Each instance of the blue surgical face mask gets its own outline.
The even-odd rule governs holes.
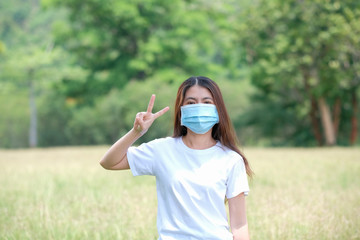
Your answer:
[[[200,134],[204,134],[210,130],[215,124],[219,122],[218,112],[215,105],[211,104],[188,104],[190,105],[181,106],[181,125],[186,127],[195,133]]]

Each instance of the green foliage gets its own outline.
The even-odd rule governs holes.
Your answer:
[[[168,2],[159,0],[139,1],[133,1],[129,2],[108,0],[104,1],[82,1],[76,0],[60,1],[47,1],[46,5],[55,6],[59,8],[66,8],[68,20],[61,19],[54,24],[54,33],[57,44],[62,44],[65,48],[76,55],[78,64],[91,72],[85,80],[69,87],[71,93],[77,92],[80,98],[89,95],[89,102],[97,96],[106,94],[113,88],[122,89],[129,81],[148,79],[164,69],[171,69],[176,72],[180,70],[191,75],[199,69],[205,73],[212,69],[218,71],[208,59],[221,52],[215,50],[217,42],[212,39],[213,30],[208,19],[211,15],[203,10],[204,6],[197,2],[187,3],[181,0]]]
[[[1,54],[6,51],[6,47],[4,43],[0,41],[0,54]]]
[[[345,107],[349,102],[348,95],[360,87],[359,62],[360,47],[359,49],[360,4],[353,1],[261,1],[255,2],[239,15],[239,25],[235,26],[240,44],[245,47],[247,60],[251,67],[251,76],[252,82],[258,89],[261,96],[255,100],[259,100],[261,107],[265,111],[263,115],[259,114],[255,110],[251,111],[251,124],[256,124],[263,134],[270,136],[276,135],[282,138],[282,143],[288,139],[297,139],[300,135],[305,133],[302,129],[311,128],[310,117],[306,118],[304,113],[311,113],[310,99],[316,100],[323,97],[331,104],[338,98],[342,100],[342,115],[340,132],[349,126],[349,116],[354,109]],[[307,136],[298,144],[311,143],[312,134],[307,130]],[[269,118],[267,124],[264,124],[265,118]],[[281,111],[271,111],[277,108]],[[293,130],[286,134],[289,128]],[[288,121],[281,121],[280,118]]]
[[[0,57],[0,81],[6,86],[10,86],[15,89],[12,96],[6,94],[1,97],[7,97],[7,106],[1,101],[0,109],[8,109],[8,106],[13,106],[2,119],[0,125],[9,130],[0,132],[4,139],[13,139],[10,144],[1,144],[1,146],[12,147],[25,147],[30,145],[27,141],[30,132],[35,132],[35,130],[36,124],[30,124],[37,120],[36,101],[38,94],[49,90],[51,84],[60,79],[59,68],[64,66],[63,62],[65,54],[59,48],[54,49],[52,37],[49,32],[52,20],[60,15],[53,11],[42,12],[38,1],[34,0],[30,1],[11,1],[1,2],[0,9],[1,14],[0,29],[0,36],[8,48]],[[16,98],[29,100],[28,102],[20,101],[21,104],[14,105],[15,102],[19,102]],[[8,128],[15,122],[22,123],[14,127]],[[28,99],[35,99],[34,103]],[[9,119],[13,119],[11,124]]]
[[[360,97],[360,7],[358,2],[350,0],[341,1],[295,1],[243,1],[240,6],[236,1],[177,0],[173,1],[155,0],[118,1],[114,0],[28,0],[0,1],[0,107],[0,111],[5,113],[0,116],[0,147],[28,147],[30,116],[37,116],[39,146],[99,144],[111,144],[131,128],[136,113],[145,110],[151,94],[157,94],[155,110],[170,105],[170,112],[158,119],[141,141],[145,141],[172,134],[173,105],[177,89],[181,82],[192,75],[204,75],[214,79],[221,87],[229,113],[242,143],[254,145],[283,145],[312,146],[316,144],[313,128],[314,117],[320,123],[319,112],[309,117],[318,98],[324,98],[332,111],[340,98],[340,121],[337,144],[349,145],[349,132],[354,131],[350,123],[354,115],[360,119],[359,112],[354,111],[353,96]],[[37,99],[32,106],[37,112],[29,110],[29,95]]]
[[[177,75],[172,71],[165,71],[153,77],[156,77],[143,82],[132,81],[121,90],[114,89],[107,95],[98,99],[93,107],[72,108],[72,117],[66,129],[71,144],[101,144],[105,143],[110,144],[114,142],[132,128],[136,113],[142,111],[146,111],[148,102],[152,94],[157,94],[157,96],[154,108],[154,112],[159,110],[166,106],[172,107],[179,83],[179,74]],[[155,138],[172,134],[172,116],[171,111],[156,121],[146,135],[140,141],[148,141]],[[166,85],[165,80],[169,81]]]
[[[60,92],[54,91],[49,91],[41,96],[38,102],[39,111],[38,112],[38,120],[39,146],[59,146],[68,145],[70,141],[69,137],[66,133],[67,125],[70,120],[71,116],[71,103],[68,103],[65,97]]]
[[[266,96],[256,91],[252,96],[249,97],[252,101],[251,107],[237,119],[235,119],[235,127],[238,129],[242,127],[246,130],[247,136],[244,142],[250,145],[271,146],[312,146],[316,145],[315,139],[313,138],[311,130],[306,106],[298,104],[290,100],[286,101],[276,94],[266,95]]]
[[[29,117],[28,119],[29,112],[28,107],[28,97],[26,91],[15,87],[9,83],[0,82],[0,146],[4,148],[18,148],[27,146]]]

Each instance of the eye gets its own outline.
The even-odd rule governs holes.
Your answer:
[[[206,104],[214,104],[213,100],[211,99],[205,99],[203,103]]]
[[[196,102],[194,101],[187,101],[186,100],[185,105],[196,104]]]

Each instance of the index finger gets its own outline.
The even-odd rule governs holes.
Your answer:
[[[155,94],[152,94],[152,95],[149,102],[147,110],[148,113],[152,113],[153,105],[154,107],[155,98]]]
[[[169,110],[169,107],[167,107],[163,108],[163,109],[159,111],[154,114],[155,118],[155,119],[161,116]]]

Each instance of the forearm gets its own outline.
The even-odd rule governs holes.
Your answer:
[[[233,240],[248,240],[250,239],[249,235],[248,226],[246,215],[245,197],[244,193],[243,193],[233,198],[228,199],[229,207],[230,224],[232,233],[233,233]]]
[[[142,136],[142,133],[132,128],[129,132],[112,145],[108,151],[107,151],[103,157],[100,162],[101,166],[105,168],[106,169],[114,169],[114,166],[118,165],[119,163],[125,159],[126,159],[126,155],[129,147],[138,139]],[[122,169],[121,167],[117,169]]]

